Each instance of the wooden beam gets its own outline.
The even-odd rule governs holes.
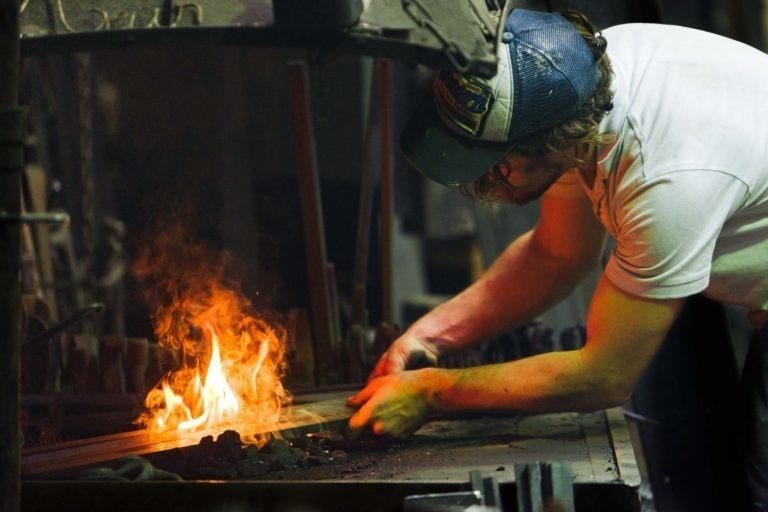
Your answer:
[[[177,432],[150,433],[146,430],[141,430],[60,443],[26,449],[22,451],[21,475],[31,475],[56,471],[90,465],[115,460],[127,455],[140,455],[196,445],[204,437],[210,435],[216,436],[225,430],[234,430],[256,434],[274,431],[297,435],[301,433],[341,427],[349,418],[353,411],[347,407],[343,398],[334,398],[290,409],[283,420],[273,428],[263,428],[254,430],[252,426],[242,424],[184,434]]]

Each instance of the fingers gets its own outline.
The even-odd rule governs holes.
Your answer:
[[[364,406],[354,415],[350,419],[347,426],[347,437],[351,439],[357,439],[367,429],[376,436],[383,436],[396,438],[401,436],[395,432],[386,427],[383,421],[375,419],[372,415],[372,406],[367,408]]]
[[[361,390],[355,395],[347,398],[346,402],[348,406],[355,407],[360,407],[363,403],[367,402],[379,387],[380,383],[377,381],[372,381]]]
[[[371,429],[374,435],[379,436],[380,436],[384,433],[384,429],[382,423],[379,421],[377,421],[372,424]]]
[[[350,419],[347,426],[348,428],[348,436],[352,439],[356,439],[363,431],[371,420],[371,415],[373,408],[373,404],[369,401],[358,410]]]
[[[409,377],[409,372],[403,372],[393,375],[379,378],[374,380],[354,396],[347,399],[347,404],[353,407],[358,407],[357,411],[350,419],[347,426],[348,437],[354,439],[360,436],[364,431],[369,430],[373,435],[397,438],[406,437],[419,428],[427,420],[427,407],[417,384],[413,382],[413,376]]]
[[[355,439],[368,427],[373,434],[378,436],[386,433],[382,422],[377,419],[374,414],[375,410],[378,405],[378,400],[373,397],[388,380],[385,378],[379,378],[372,381],[354,396],[347,399],[347,405],[354,407],[359,407],[358,411],[350,418],[347,428],[347,432],[350,438]]]

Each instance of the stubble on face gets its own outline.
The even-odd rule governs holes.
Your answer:
[[[548,173],[546,180],[535,188],[517,189],[504,188],[500,190],[498,199],[503,202],[515,204],[519,206],[525,205],[542,197],[547,190],[556,182],[565,171],[565,169],[556,173]]]
[[[573,162],[562,155],[528,156],[510,154],[503,160],[511,172],[525,177],[524,183],[515,185],[515,179],[508,177],[506,183],[497,182],[490,194],[493,200],[520,205],[525,205],[540,198],[562,175],[565,171],[573,166]]]

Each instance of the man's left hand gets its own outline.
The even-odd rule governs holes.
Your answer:
[[[373,379],[365,388],[347,400],[347,405],[359,408],[349,421],[349,433],[351,437],[357,437],[367,428],[376,435],[397,438],[407,437],[418,429],[426,422],[433,407],[430,401],[435,391],[435,379],[430,375],[437,370],[431,368],[412,371],[401,371]]]

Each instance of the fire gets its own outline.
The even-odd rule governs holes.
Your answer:
[[[285,334],[281,328],[269,324],[254,313],[252,304],[236,287],[224,279],[225,257],[213,262],[201,247],[191,247],[169,236],[140,257],[135,267],[136,274],[148,284],[147,298],[155,305],[153,316],[155,334],[161,346],[179,355],[180,367],[166,375],[148,394],[145,400],[146,411],[136,420],[153,432],[177,431],[184,433],[230,428],[238,430],[244,441],[261,445],[272,435],[283,407],[289,404],[290,397],[280,381],[285,369]],[[180,243],[184,245],[182,262],[169,254]]]

